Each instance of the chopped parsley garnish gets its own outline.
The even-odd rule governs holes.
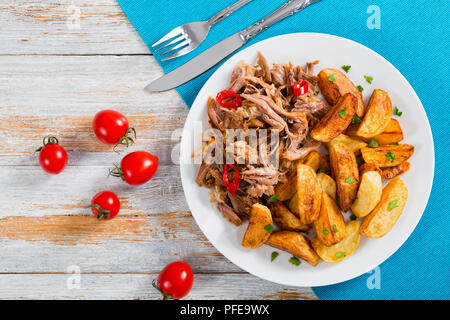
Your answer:
[[[336,75],[332,74],[328,77],[328,80],[332,82],[336,82],[335,76]]]
[[[272,251],[271,258],[271,262],[273,262],[279,255],[279,253],[274,251],[273,253]]]
[[[319,93],[319,91],[315,91],[314,94],[314,96],[317,96]]]
[[[317,171],[317,173],[326,173],[325,169],[321,168],[320,167]]]
[[[339,259],[344,257],[345,256],[345,252],[337,252],[336,255],[337,258]]]
[[[349,65],[344,65],[341,67],[347,74],[351,68],[351,66]]]
[[[357,86],[357,87],[360,92],[363,92],[364,88],[360,85]]]
[[[399,143],[397,142],[394,142],[390,143],[390,145],[399,145]]]
[[[332,227],[334,231],[334,232],[338,232],[337,226],[334,224],[333,223]]]
[[[352,176],[350,176],[346,178],[345,181],[350,184],[353,184],[355,182]]]
[[[393,114],[397,116],[401,116],[403,112],[400,112],[397,106],[395,106],[394,109],[394,113]]]
[[[379,146],[378,142],[374,139],[372,137],[369,142],[368,146],[374,148]]]
[[[263,228],[265,229],[267,233],[271,234],[273,230],[273,226],[272,224],[268,224]]]
[[[363,158],[361,156],[357,156],[356,159],[357,164],[359,165],[363,162]]]
[[[355,220],[358,218],[353,214],[350,216],[350,220],[354,221]]]
[[[298,266],[302,263],[300,261],[297,257],[293,256],[289,259],[289,262],[294,265]]]
[[[391,152],[387,152],[385,156],[386,156],[391,163],[394,162],[395,158],[395,155]]]
[[[397,207],[398,200],[394,200],[390,201],[388,205],[389,211],[393,210],[396,206]]]
[[[276,203],[278,202],[278,198],[277,198],[276,194],[273,194],[268,200],[269,203]]]
[[[374,77],[368,76],[365,75],[364,77],[366,81],[370,84],[372,84],[373,78]]]
[[[360,123],[362,120],[355,114],[352,119],[352,124]]]
[[[330,233],[325,229],[323,229],[322,232],[322,234],[327,235]]]
[[[340,200],[339,196],[336,195],[336,202],[339,207],[340,204]]]
[[[338,113],[340,117],[345,119],[346,115],[346,108],[345,108],[340,111]]]

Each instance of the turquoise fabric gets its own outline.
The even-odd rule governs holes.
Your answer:
[[[276,35],[297,32],[316,32],[338,35],[358,42],[376,51],[396,66],[412,85],[422,101],[430,121],[434,139],[436,155],[436,166],[433,190],[426,210],[419,224],[411,236],[397,252],[380,266],[381,289],[368,289],[367,282],[373,274],[365,274],[355,279],[336,285],[314,288],[314,292],[322,299],[448,299],[450,295],[449,270],[450,227],[449,192],[449,121],[448,114],[449,100],[450,58],[449,42],[450,0],[322,0],[299,13],[284,20],[252,39],[248,45]],[[215,1],[209,0],[117,0],[121,7],[142,38],[149,47],[163,35],[176,26],[189,22],[207,19],[223,8],[231,4],[234,0]],[[165,63],[158,60],[165,72],[172,70],[224,38],[250,25],[282,5],[286,0],[254,0],[215,26],[201,46],[186,56]],[[201,87],[215,69],[176,89],[190,107]],[[369,29],[366,22],[372,14],[373,4],[380,9],[381,22],[380,29]]]

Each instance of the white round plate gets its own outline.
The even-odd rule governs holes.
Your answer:
[[[362,45],[350,40],[331,35],[311,33],[298,33],[278,36],[257,43],[239,52],[226,61],[209,79],[202,88],[193,104],[185,124],[180,149],[181,178],[186,198],[191,211],[197,223],[210,242],[227,258],[242,269],[263,279],[289,286],[320,286],[334,284],[348,280],[370,271],[391,256],[406,240],[417,225],[425,209],[431,190],[434,172],[434,148],[430,126],[422,104],[411,86],[398,70],[380,55]],[[208,119],[206,111],[206,103],[209,96],[215,97],[217,93],[227,88],[233,68],[242,60],[255,64],[258,50],[264,55],[269,63],[289,63],[304,65],[308,61],[320,60],[320,64],[315,66],[316,73],[324,68],[334,68],[339,69],[344,65],[352,65],[348,76],[356,85],[361,84],[364,88],[364,96],[366,104],[374,88],[386,90],[390,95],[393,105],[398,107],[403,113],[401,117],[395,117],[400,123],[405,136],[404,143],[415,145],[415,152],[411,159],[411,170],[401,176],[409,189],[409,196],[403,213],[391,231],[381,239],[371,239],[361,236],[360,248],[351,256],[339,263],[333,264],[321,260],[315,268],[303,261],[300,266],[295,266],[288,262],[291,254],[264,245],[254,250],[245,248],[240,244],[248,223],[236,227],[228,222],[210,201],[209,189],[200,187],[194,182],[200,165],[189,163],[194,147],[193,137],[196,130],[197,138],[202,125],[204,130],[208,128]],[[281,254],[271,263],[271,254],[275,250]],[[373,83],[369,84],[364,79],[364,75],[373,76]]]

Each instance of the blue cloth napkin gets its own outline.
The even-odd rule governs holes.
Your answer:
[[[314,288],[314,292],[321,299],[450,299],[449,252],[450,245],[449,178],[449,110],[450,51],[449,40],[450,0],[403,0],[399,1],[385,0],[323,0],[288,18],[255,37],[248,45],[276,35],[297,32],[315,32],[332,34],[354,40],[378,52],[399,69],[412,85],[423,103],[430,121],[434,139],[436,155],[436,166],[433,189],[427,208],[419,224],[411,236],[397,252],[380,266],[380,290],[370,284],[375,273],[365,274],[355,279],[336,285]],[[117,0],[120,5],[149,48],[155,42],[174,27],[189,22],[207,19],[236,0],[217,0]],[[158,61],[166,73],[174,69],[224,38],[252,24],[282,5],[287,0],[254,0],[215,26],[201,46],[186,56],[167,62]],[[214,69],[177,89],[189,107],[204,83]],[[379,8],[381,19],[380,29],[368,29],[367,22],[374,4]]]

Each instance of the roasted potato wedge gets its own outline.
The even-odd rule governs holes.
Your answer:
[[[375,171],[382,175],[382,170],[375,165],[376,164],[370,163],[364,163],[360,165],[358,169],[359,169],[359,173],[361,177],[365,172]]]
[[[327,193],[329,195],[334,199],[336,199],[336,183],[333,178],[328,175],[324,173],[321,172],[317,174],[318,179],[321,185],[323,191]]]
[[[325,171],[326,173],[330,173],[331,172],[329,159],[329,155],[325,154],[319,154],[320,158],[319,165],[319,169],[321,169]]]
[[[274,221],[280,229],[284,230],[297,231],[307,231],[309,228],[309,226],[301,223],[300,219],[291,212],[285,205],[280,202],[272,203],[269,206]]]
[[[399,218],[405,206],[408,195],[408,191],[404,183],[399,177],[395,177],[384,189],[380,201],[370,214],[365,217],[361,225],[360,234],[372,238],[380,238],[387,234],[395,224]]]
[[[338,142],[331,145],[330,150],[330,161],[332,169],[337,186],[337,194],[339,198],[340,208],[344,211],[348,210],[356,197],[359,180],[359,173],[355,155],[354,154],[351,149],[341,142]]]
[[[358,139],[363,141],[367,142],[371,139],[369,138],[360,137],[356,134],[360,124],[358,123],[355,124],[350,124],[344,132],[344,134],[352,138]]]
[[[355,139],[348,136],[344,134],[341,134],[329,142],[324,143],[324,144],[328,149],[333,143],[337,142],[341,142],[348,146],[355,154],[355,155],[359,155],[360,153],[360,149],[367,146],[367,143],[361,140]]]
[[[313,266],[317,265],[319,258],[318,256],[311,246],[309,241],[306,237],[299,233],[291,231],[281,231],[272,233],[266,243],[268,245],[276,248],[290,253],[295,256],[303,259]]]
[[[351,209],[354,215],[360,218],[364,217],[370,213],[375,207],[381,199],[382,191],[382,182],[381,175],[376,171],[369,171],[362,174],[361,178],[361,182],[358,190],[356,199],[352,205]]]
[[[288,173],[286,182],[279,184],[275,187],[275,193],[279,201],[285,201],[291,199],[294,195],[297,189],[296,180],[297,172],[296,168],[298,164],[304,164],[312,167],[315,172],[319,169],[320,162],[322,161],[319,153],[315,151],[312,151],[304,158],[297,161],[296,162],[292,170]]]
[[[297,193],[295,193],[293,197],[289,200],[288,204],[288,208],[297,216],[299,217],[299,202]]]
[[[286,177],[287,179],[285,182],[277,184],[274,189],[276,195],[278,200],[281,201],[285,201],[291,199],[295,194],[297,189],[296,184],[296,177],[297,173],[295,168],[289,172]]]
[[[347,93],[351,93],[357,98],[356,113],[359,117],[363,117],[365,109],[363,98],[361,92],[357,88],[340,70],[332,69],[324,69],[319,72],[318,77],[318,85],[322,94],[328,102],[332,105],[336,104],[340,97]],[[329,77],[333,75],[335,81],[331,81]]]
[[[382,169],[381,172],[382,177],[387,180],[392,179],[397,176],[405,172],[409,171],[411,164],[407,161],[404,162],[394,167],[390,167]]]
[[[376,135],[376,136],[372,138],[375,139],[379,144],[380,145],[388,145],[393,143],[397,143],[403,140],[403,133],[399,123],[397,120],[391,118],[387,126],[383,131],[381,134]]]
[[[358,221],[351,221],[346,224],[345,229],[346,235],[344,239],[336,244],[332,246],[327,247],[316,237],[311,240],[311,244],[315,251],[319,256],[322,259],[327,262],[336,263],[341,261],[351,255],[356,251],[359,246],[360,239],[359,230],[360,225]]]
[[[337,102],[327,113],[314,127],[311,132],[311,137],[318,141],[324,142],[328,142],[335,138],[345,130],[350,124],[355,113],[355,108],[357,104],[357,100],[355,96],[351,93],[347,93],[340,97]]]
[[[315,172],[319,169],[320,161],[320,154],[316,151],[312,151],[303,159],[302,163],[311,167]]]
[[[322,192],[322,188],[315,172],[311,167],[300,163],[297,167],[297,191],[293,198],[289,201],[289,209],[299,217],[302,224],[309,224],[315,221],[319,215]]]
[[[384,91],[379,89],[375,89],[372,94],[367,108],[366,113],[355,135],[366,138],[371,138],[377,135],[382,133],[389,123],[392,115],[392,104],[390,99],[388,93]]]
[[[325,246],[330,246],[335,244],[342,240],[345,236],[345,225],[344,218],[338,207],[336,203],[335,198],[330,197],[329,193],[323,192],[320,212],[318,217],[314,224],[316,230],[317,236],[320,240]]]
[[[383,132],[373,137],[380,145],[386,145],[400,142],[403,138],[403,133],[399,123],[397,120],[391,118],[387,126],[383,131]],[[345,134],[352,138],[361,140],[365,142],[369,142],[371,138],[367,138],[356,135],[360,125],[358,124],[352,124],[346,129]]]
[[[254,203],[252,207],[248,226],[246,232],[242,241],[242,245],[247,248],[254,249],[259,247],[266,242],[270,235],[265,229],[264,227],[270,224],[273,224],[272,216],[270,210],[265,206],[258,203]]]
[[[377,147],[375,148],[365,147],[361,149],[361,153],[363,158],[366,163],[371,163],[381,168],[397,166],[410,158],[414,152],[414,146],[405,144],[398,145],[389,145]]]

